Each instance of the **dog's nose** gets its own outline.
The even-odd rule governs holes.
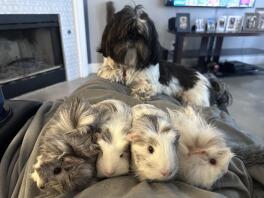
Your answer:
[[[172,173],[172,171],[167,169],[163,169],[165,170],[161,170],[160,174],[161,172],[162,176],[167,177],[171,175]]]
[[[114,170],[108,170],[104,172],[107,177],[113,176],[115,172]]]
[[[44,185],[40,185],[39,188],[43,190],[45,187]]]

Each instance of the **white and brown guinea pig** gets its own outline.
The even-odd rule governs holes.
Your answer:
[[[77,98],[70,100],[63,103],[58,109],[43,130],[43,136],[40,137],[40,147],[36,161],[36,162],[33,166],[33,172],[30,176],[36,184],[38,188],[48,193],[58,193],[74,191],[85,187],[93,182],[96,177],[96,161],[99,150],[98,146],[95,141],[95,135],[92,130],[97,118],[97,111],[92,108],[90,104]]]
[[[177,148],[179,136],[172,126],[169,117],[166,113],[152,105],[141,104],[133,107],[132,112],[133,118],[132,127],[129,134],[127,136],[131,143],[132,168],[136,176],[141,180],[158,180],[163,181],[172,179],[174,177],[178,170]]]
[[[180,163],[179,174],[180,178],[189,183],[203,188],[210,189],[214,183],[228,171],[228,167],[231,159],[234,155],[228,147],[226,146],[225,141],[221,133],[213,126],[207,123],[198,112],[196,112],[192,107],[188,106],[175,111],[168,110],[170,115],[173,126],[178,130],[181,136],[179,143],[178,151],[179,157],[179,165]]]
[[[92,106],[100,112],[99,117],[99,123],[97,127],[99,130],[97,134],[97,142],[99,146],[101,151],[99,154],[97,161],[97,177],[110,177],[122,175],[127,174],[129,171],[130,158],[129,149],[129,142],[126,137],[131,127],[132,123],[132,117],[131,108],[123,102],[116,100],[105,100]]]

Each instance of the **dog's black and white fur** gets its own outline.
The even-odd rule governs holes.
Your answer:
[[[160,51],[160,44],[158,40],[158,35],[154,24],[145,11],[144,13],[142,6],[138,5],[134,8],[126,6],[120,11],[115,13],[105,28],[102,38],[101,45],[98,51],[104,55],[104,61],[97,74],[100,77],[111,80],[113,82],[118,82],[123,83],[131,88],[131,95],[142,100],[148,100],[153,96],[159,94],[164,94],[180,98],[183,103],[202,106],[210,106],[210,98],[211,94],[210,90],[213,89],[209,80],[200,73],[192,69],[166,62],[161,62],[159,57]]]

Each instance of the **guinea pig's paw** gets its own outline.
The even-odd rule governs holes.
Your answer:
[[[40,154],[37,158],[37,162],[33,165],[33,169],[31,170],[33,170],[30,176],[31,176],[31,178],[36,184],[39,189],[43,189],[41,188],[43,187],[45,182],[43,180],[39,174],[38,171],[39,170],[41,169],[41,166],[43,162],[43,156],[41,155]]]

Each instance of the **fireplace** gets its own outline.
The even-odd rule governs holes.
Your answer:
[[[2,86],[3,92],[6,98],[11,98],[22,94],[31,91],[63,81],[66,79],[64,62],[63,60],[59,21],[58,15],[48,14],[28,14],[24,15],[0,15],[0,85]]]

